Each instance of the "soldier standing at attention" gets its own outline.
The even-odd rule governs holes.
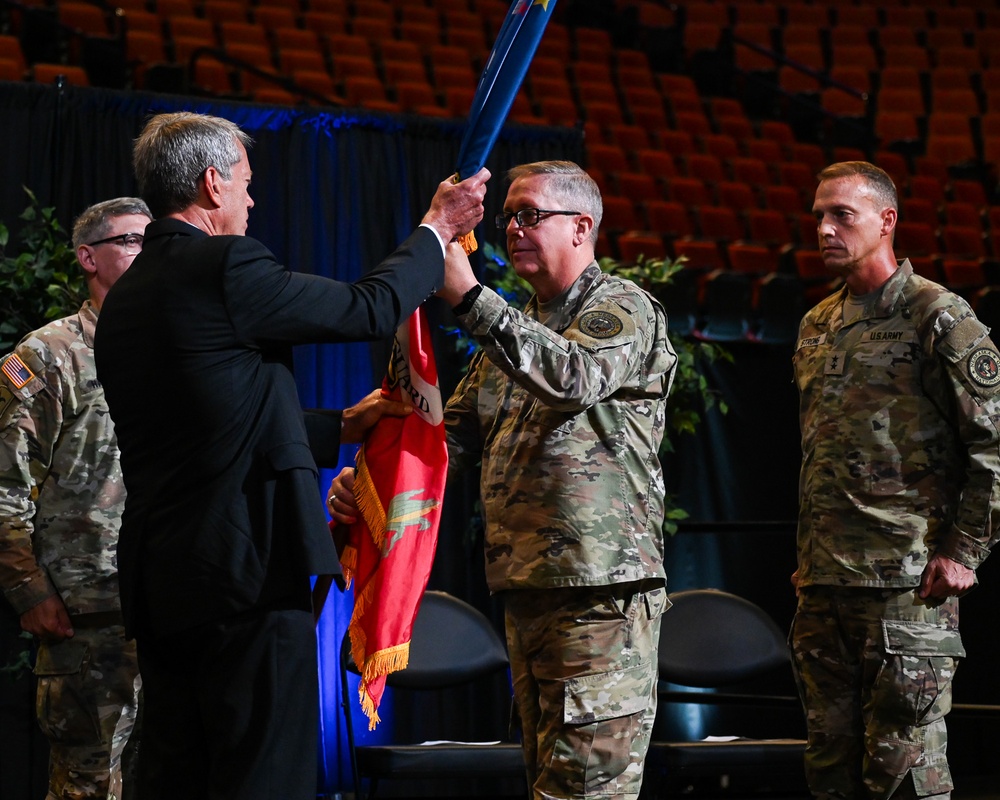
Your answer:
[[[947,761],[945,715],[951,707],[952,677],[964,650],[958,628],[958,598],[975,584],[975,572],[998,538],[1000,451],[1000,356],[986,329],[963,299],[915,273],[907,259],[897,263],[892,244],[899,200],[887,173],[865,161],[833,164],[820,173],[814,204],[819,248],[829,269],[844,277],[845,287],[806,313],[793,362],[800,398],[802,452],[797,570],[792,579],[799,598],[790,638],[807,727],[806,773],[816,799],[949,798],[953,785]]]
[[[143,244],[143,232],[152,215],[139,198],[118,198],[89,207],[75,222],[72,240],[91,295],[77,314],[55,321],[27,335],[0,364],[0,588],[20,617],[21,627],[39,640],[36,664],[38,721],[50,744],[49,799],[122,797],[121,753],[135,722],[139,681],[135,644],[125,640],[118,593],[116,546],[125,497],[114,430],[94,363],[93,340],[98,314],[108,289],[128,268]]]
[[[444,297],[482,348],[444,410],[452,469],[481,468],[481,491],[485,514],[486,577],[491,590],[504,598],[514,691],[522,726],[528,784],[535,799],[594,797],[633,800],[638,796],[656,705],[657,648],[662,611],[667,607],[662,537],[664,483],[657,452],[665,430],[665,405],[676,363],[662,306],[632,282],[604,274],[593,257],[603,206],[598,186],[577,164],[555,161],[512,168],[504,212],[497,217],[513,267],[536,291],[524,312],[513,309],[499,294],[478,284],[462,248],[449,246]],[[346,469],[335,480],[327,503],[338,522],[353,521],[352,472]]]

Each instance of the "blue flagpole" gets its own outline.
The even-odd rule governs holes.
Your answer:
[[[460,147],[457,172],[460,179],[475,174],[484,165],[505,121],[556,4],[556,0],[514,0],[500,30],[477,87],[468,117],[468,125]]]

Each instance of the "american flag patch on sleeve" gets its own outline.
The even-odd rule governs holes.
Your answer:
[[[10,380],[16,389],[20,389],[35,377],[31,371],[16,353],[11,355],[5,360],[4,360],[0,369]]]

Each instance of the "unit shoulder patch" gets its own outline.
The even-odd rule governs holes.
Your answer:
[[[607,309],[588,311],[578,319],[581,332],[595,339],[608,339],[618,335],[624,330],[624,324],[623,317]]]
[[[1000,355],[994,349],[987,347],[977,348],[970,356],[967,363],[968,373],[972,381],[981,387],[994,387],[1000,384]]]

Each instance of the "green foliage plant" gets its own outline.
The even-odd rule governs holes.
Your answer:
[[[26,334],[51,320],[76,312],[88,296],[86,285],[68,234],[56,218],[54,208],[41,206],[34,193],[25,187],[29,202],[19,218],[20,223],[16,244],[12,243],[8,226],[0,222],[0,298],[0,353],[8,352]]]
[[[0,220],[0,347],[0,355],[8,352],[28,333],[42,326],[46,321],[74,313],[88,296],[84,278],[68,235],[56,218],[54,208],[41,206],[34,193],[25,187],[29,203],[19,218],[21,223],[16,246],[11,245],[9,228]],[[0,663],[0,674],[14,680],[31,671],[31,634],[22,632],[23,646],[8,654],[8,663]]]

